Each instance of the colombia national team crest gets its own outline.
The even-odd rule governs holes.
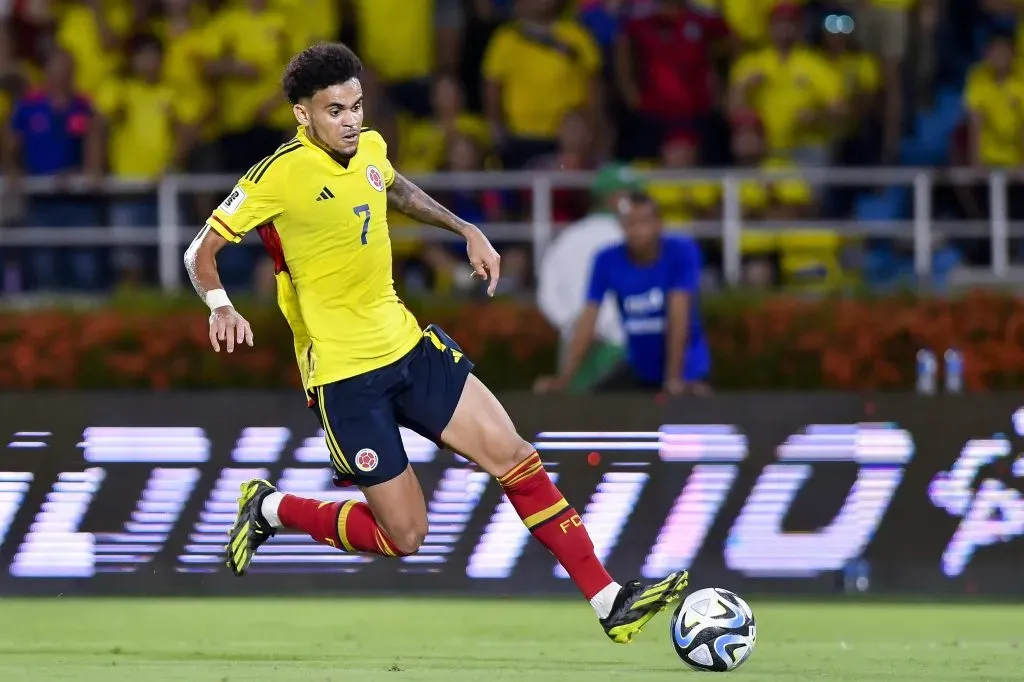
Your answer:
[[[374,450],[365,448],[358,451],[355,456],[354,461],[357,468],[364,472],[371,472],[378,466],[378,456]]]
[[[383,177],[379,169],[373,165],[369,165],[366,170],[367,179],[370,185],[379,192],[383,192],[385,188],[385,185]]]

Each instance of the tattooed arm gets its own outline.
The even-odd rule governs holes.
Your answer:
[[[476,227],[458,217],[402,175],[396,172],[393,184],[387,189],[387,197],[389,205],[409,217],[428,225],[443,228],[468,238],[470,232],[477,231]]]
[[[484,234],[475,226],[463,220],[428,195],[405,177],[396,172],[394,181],[388,189],[387,197],[388,205],[411,218],[425,224],[446,229],[462,236],[466,239],[468,256],[474,271],[474,276],[485,281],[489,280],[488,295],[493,296],[500,274],[500,257]]]

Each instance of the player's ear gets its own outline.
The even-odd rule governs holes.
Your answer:
[[[310,126],[310,119],[306,110],[305,107],[300,104],[295,104],[293,107],[293,112],[299,124],[303,126]]]

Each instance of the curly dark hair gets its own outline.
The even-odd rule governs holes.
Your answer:
[[[343,83],[360,75],[362,68],[362,63],[352,50],[342,43],[319,43],[306,48],[291,59],[284,71],[282,79],[282,87],[290,103],[295,104],[301,99],[311,97],[317,92],[333,85]]]

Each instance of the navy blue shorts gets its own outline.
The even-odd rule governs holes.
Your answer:
[[[409,464],[399,429],[405,427],[440,445],[440,436],[452,418],[473,365],[454,341],[435,325],[428,325],[418,345],[399,360],[387,366],[314,389],[312,405],[324,430],[334,469],[336,485],[372,486],[396,478]]]

